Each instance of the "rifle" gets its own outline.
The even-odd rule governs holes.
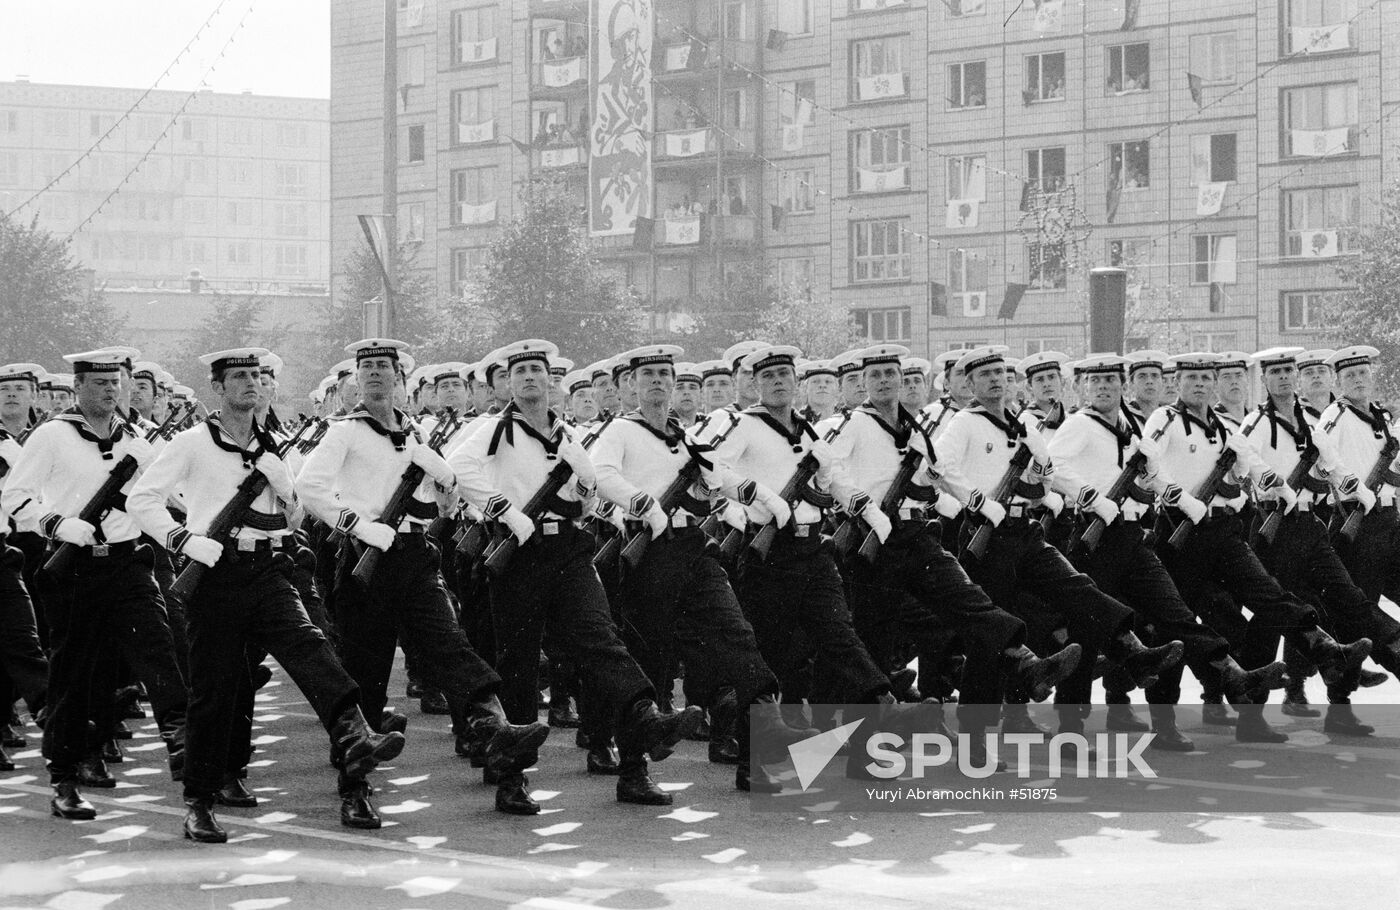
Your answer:
[[[994,490],[991,498],[1004,508],[1008,507],[1009,502],[1012,497],[1019,494],[1033,499],[1032,491],[1021,483],[1020,477],[1029,465],[1032,457],[1030,449],[1023,441],[1012,457],[1005,472]],[[975,513],[968,517],[977,525],[961,555],[970,555],[980,560],[984,555],[994,529],[992,522],[979,514]],[[1033,431],[1039,433],[1043,428],[1046,420],[1042,419]]]
[[[154,427],[145,434],[145,439],[149,442],[153,442],[157,437],[168,439],[174,434],[170,430],[180,416],[180,405],[170,407],[166,419],[158,426]]]
[[[210,522],[205,536],[220,542],[227,538],[233,530],[244,522],[253,504],[269,484],[267,477],[259,471],[254,470],[242,479],[233,495]],[[169,589],[170,594],[187,603],[194,593],[208,567],[198,561],[190,559]],[[283,442],[274,453],[281,460],[299,442],[304,426],[296,435]]]
[[[22,446],[39,426],[41,426],[51,418],[53,412],[43,412],[42,416],[34,423],[21,432],[21,433],[16,439],[17,443]]]
[[[1376,494],[1384,484],[1400,485],[1400,476],[1391,470],[1390,466],[1400,449],[1400,440],[1388,434],[1386,441],[1365,481],[1366,486]],[[1364,508],[1352,507],[1340,529],[1342,536],[1349,542],[1353,541],[1359,531],[1364,512]]]
[[[425,471],[415,463],[411,462],[405,470],[397,487],[391,495],[378,520],[396,531],[406,516],[410,501],[425,477]],[[351,574],[362,583],[368,585],[384,552],[373,546],[367,546]],[[448,417],[437,425],[426,443],[435,453],[457,429],[459,422],[456,412],[449,410]]]
[[[906,451],[897,472],[880,503],[880,510],[892,519],[896,516],[901,502],[908,496],[907,490],[923,457],[923,453],[911,445]],[[865,524],[858,515],[851,515],[846,518],[833,536],[833,545],[839,554],[844,555],[849,552],[855,536]],[[874,531],[867,528],[865,537],[856,552],[872,566],[877,556],[882,542]]]
[[[1154,496],[1141,488],[1136,482],[1146,465],[1146,456],[1139,450],[1131,456],[1118,477],[1105,495],[1111,502],[1120,507],[1129,498],[1146,505],[1151,505],[1155,500]],[[1082,545],[1088,553],[1094,553],[1108,525],[1096,514],[1086,527],[1070,541],[1069,551],[1073,552],[1075,547]],[[1153,434],[1152,440],[1157,441],[1164,435],[1171,423],[1166,423]]]
[[[304,440],[299,445],[299,450],[304,455],[308,454],[317,446],[324,436],[329,426],[329,421],[324,418],[316,418],[309,422],[309,425],[314,424],[316,428],[313,432],[311,436]]]
[[[1224,479],[1237,460],[1235,451],[1227,447],[1220,455],[1210,473],[1198,488],[1194,496],[1208,507],[1217,494],[1231,499],[1240,494],[1240,487],[1226,483]],[[1169,538],[1168,542],[1174,549],[1181,550],[1195,526],[1188,518],[1179,523]]]
[[[522,512],[535,523],[564,486],[573,469],[563,459],[548,473],[544,481],[526,504]],[[503,573],[520,545],[513,533],[507,531],[485,553],[484,565],[490,574],[498,578]],[[582,441],[581,445],[586,449],[592,446],[616,415],[610,415]]]
[[[1330,489],[1326,483],[1310,477],[1310,472],[1320,456],[1316,446],[1310,442],[1285,482],[1296,492],[1307,490],[1318,494],[1325,493]],[[1258,530],[1259,535],[1269,543],[1273,542],[1285,511],[1281,508],[1275,508],[1266,515]]]
[[[801,498],[805,498],[823,508],[829,508],[832,503],[831,497],[805,490],[819,468],[819,464],[810,450],[800,460],[793,473],[779,494],[782,499],[790,504]],[[761,562],[765,561],[778,532],[776,520],[770,520],[759,529],[749,543],[749,549]],[[826,434],[822,441],[829,443],[837,437],[851,418],[853,411],[847,410],[840,423]]]
[[[89,524],[101,535],[101,523],[106,514],[116,507],[121,488],[134,476],[138,466],[135,457],[127,453],[115,465],[107,478],[76,516]],[[67,571],[78,548],[75,544],[63,542],[42,566],[45,572],[57,574]]]

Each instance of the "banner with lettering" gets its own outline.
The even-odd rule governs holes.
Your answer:
[[[632,235],[638,217],[653,216],[652,136],[654,111],[651,66],[655,12],[652,0],[590,0],[591,55],[590,88],[594,111],[589,140],[589,200],[590,230],[595,236]]]

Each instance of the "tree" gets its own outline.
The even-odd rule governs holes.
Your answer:
[[[296,353],[327,369],[346,357],[343,346],[365,337],[364,304],[372,299],[383,298],[382,279],[376,256],[362,240],[346,259],[342,267],[343,281],[339,283],[339,296],[328,301],[323,316],[324,330],[312,348]],[[434,329],[436,311],[432,274],[417,266],[418,243],[402,243],[393,252],[392,272],[394,279],[394,337],[416,348]]]
[[[808,289],[790,285],[778,290],[777,298],[758,318],[754,336],[772,343],[796,346],[811,358],[829,358],[860,345],[863,337],[852,313],[845,307],[829,299],[815,299]]]
[[[1381,351],[1377,370],[1378,398],[1391,401],[1400,394],[1400,289],[1400,179],[1390,185],[1383,194],[1379,224],[1358,232],[1359,253],[1343,260],[1338,266],[1339,278],[1356,289],[1340,296],[1335,305],[1323,316],[1330,338],[1337,344],[1366,343]]]
[[[571,191],[562,178],[540,174],[521,188],[521,211],[492,242],[481,287],[481,304],[493,327],[493,345],[530,337],[551,340],[581,365],[634,346],[643,314],[639,299],[601,266],[582,219],[576,191]]]
[[[72,260],[70,242],[38,227],[37,218],[25,225],[0,215],[0,323],[6,328],[0,341],[0,358],[3,362],[24,361],[39,362],[55,370],[62,370],[62,355],[89,350],[114,342],[122,326],[100,294],[91,288],[90,276]]]
[[[217,293],[210,295],[212,305],[210,313],[200,321],[198,329],[189,335],[178,349],[176,360],[165,367],[182,381],[190,383],[200,397],[208,397],[199,384],[207,378],[208,368],[199,362],[199,357],[208,353],[242,347],[265,347],[270,344],[269,333],[259,331],[257,324],[267,302],[266,298],[254,295],[227,295]]]

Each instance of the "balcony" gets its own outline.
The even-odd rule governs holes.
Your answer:
[[[710,249],[717,243],[723,246],[751,246],[757,241],[757,217],[752,215],[719,215],[699,214],[695,215],[657,219],[654,226],[653,247],[659,251],[684,252],[688,250]]]
[[[534,97],[564,97],[583,92],[587,84],[589,67],[587,56],[576,56],[556,60],[537,62],[532,69],[531,92]]]
[[[751,158],[754,154],[756,139],[752,128],[725,128],[722,134],[719,129],[711,127],[658,132],[655,136],[653,154],[655,163],[659,165],[680,166],[695,164],[713,165],[716,155],[723,151],[727,157],[736,156]]]
[[[533,165],[537,168],[549,170],[565,170],[586,167],[588,160],[588,150],[582,143],[568,143],[566,144],[554,144],[538,147],[532,150]]]
[[[533,17],[585,22],[587,18],[587,4],[582,0],[529,0],[528,7],[529,13]]]
[[[653,49],[652,68],[655,75],[679,81],[684,75],[714,75],[721,62],[730,63],[730,70],[757,69],[757,42],[737,39],[725,39],[722,44],[718,38],[711,38],[704,41],[658,44]]]

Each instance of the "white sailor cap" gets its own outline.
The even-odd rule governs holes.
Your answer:
[[[590,382],[595,381],[599,378],[611,375],[611,358],[596,361],[583,369],[590,377]]]
[[[318,383],[317,390],[321,393],[323,398],[328,394],[330,390],[339,382],[338,377],[334,375],[330,375],[325,377]]]
[[[550,359],[549,371],[551,374],[562,378],[574,369],[575,363],[572,359],[561,356],[555,356]]]
[[[905,374],[917,373],[922,375],[927,378],[932,369],[932,365],[929,360],[919,357],[910,356],[902,359],[901,365],[902,369]]]
[[[417,365],[416,360],[406,349],[399,352],[398,361],[398,372],[406,377],[406,376],[414,371]]]
[[[1217,371],[1223,359],[1220,354],[1209,352],[1192,352],[1173,356],[1167,364],[1174,370],[1185,371]]]
[[[676,383],[685,382],[690,382],[699,385],[702,381],[700,369],[698,364],[691,362],[678,362],[674,364],[675,377]]]
[[[0,382],[28,380],[38,389],[42,378],[47,375],[47,371],[39,364],[27,362],[22,362],[0,366]]]
[[[1336,350],[1329,360],[1329,364],[1335,372],[1340,372],[1349,367],[1361,365],[1369,365],[1373,359],[1379,356],[1380,352],[1377,348],[1365,345],[1353,345]]]
[[[1027,378],[1021,373],[1022,359],[1011,357],[1005,357],[1004,362],[1007,372],[1019,378]]]
[[[933,358],[932,363],[934,371],[941,374],[945,374],[952,371],[955,367],[957,362],[965,352],[965,349],[955,349],[943,352]]]
[[[175,384],[175,379],[173,375],[164,369],[158,370],[156,378],[159,385],[167,390]]]
[[[1038,373],[1047,371],[1066,372],[1065,365],[1068,360],[1068,355],[1058,351],[1052,350],[1048,351],[1041,351],[1027,356],[1020,361],[1020,370],[1028,381]]]
[[[955,368],[965,374],[970,374],[977,369],[992,365],[1005,363],[1005,356],[1008,350],[1006,345],[987,345],[964,351],[955,364]]]
[[[1128,372],[1130,376],[1139,369],[1152,368],[1165,372],[1168,363],[1171,359],[1171,355],[1159,350],[1147,349],[1130,352],[1125,356],[1128,361]]]
[[[265,348],[255,347],[244,347],[225,350],[206,354],[199,357],[199,361],[210,368],[211,374],[216,374],[228,369],[248,367],[259,371],[261,367],[261,359],[269,353]]]
[[[800,349],[794,346],[786,345],[769,345],[760,349],[755,350],[744,356],[741,368],[752,371],[756,375],[763,370],[773,367],[785,366],[795,367],[796,360],[803,354]]]
[[[53,374],[49,374],[48,378],[53,389],[70,391],[74,391],[74,374],[66,373],[57,373]]]
[[[379,357],[387,357],[398,361],[409,346],[407,343],[393,339],[379,338],[366,338],[345,346],[344,351],[352,356],[355,363],[365,359]]]
[[[195,396],[194,390],[190,387],[182,384],[178,384],[173,387],[172,393],[173,397],[187,401],[194,400]]]
[[[615,385],[620,385],[621,379],[624,374],[631,372],[632,368],[629,362],[623,354],[617,354],[607,360],[608,371]]]
[[[1304,353],[1304,348],[1300,347],[1280,346],[1257,352],[1252,356],[1252,360],[1263,370],[1273,366],[1288,364],[1297,364],[1298,356]]]
[[[119,351],[108,349],[103,349],[75,354],[65,355],[64,360],[73,366],[75,375],[90,373],[118,373],[128,358],[124,351]]]
[[[423,364],[418,366],[408,377],[407,384],[410,388],[415,390],[428,382],[428,377],[429,371],[435,368],[436,364]]]
[[[880,343],[863,349],[859,352],[860,364],[860,369],[877,364],[893,364],[900,367],[903,359],[912,353],[907,347],[901,345],[885,343]]]
[[[798,378],[804,381],[813,377],[823,375],[835,377],[837,373],[830,360],[815,359],[804,362],[798,370]]]
[[[633,370],[647,364],[669,364],[674,366],[676,358],[683,355],[684,351],[681,347],[671,344],[651,344],[635,348],[617,356],[616,361],[627,370]]]
[[[464,381],[469,367],[468,363],[454,361],[438,364],[430,364],[420,368],[419,373],[425,381],[435,386],[441,381],[455,378]]]
[[[283,358],[273,352],[269,351],[261,358],[260,371],[271,376],[275,377],[281,373],[285,365]]]
[[[131,369],[134,362],[140,358],[141,354],[140,350],[130,346],[118,345],[104,347],[100,350],[113,352],[121,354],[122,358],[118,361],[119,365],[129,370]]]
[[[1130,362],[1128,358],[1112,352],[1090,353],[1075,363],[1075,372],[1081,375],[1110,373],[1115,373],[1123,377]]]
[[[498,365],[510,368],[519,363],[531,360],[543,361],[547,370],[552,357],[558,356],[558,347],[551,342],[539,339],[524,339],[505,346],[492,353],[496,355]]]
[[[353,358],[348,358],[339,362],[332,368],[332,372],[337,382],[351,375],[355,371],[356,363]]]
[[[1315,366],[1330,366],[1330,360],[1336,352],[1332,349],[1315,349],[1300,353],[1297,358],[1297,366],[1300,371]]]
[[[135,361],[132,366],[132,374],[133,380],[144,379],[152,383],[153,387],[158,384],[158,379],[161,369],[159,365],[152,361]]]
[[[714,376],[720,375],[732,377],[732,368],[729,363],[721,359],[715,359],[700,362],[698,366],[701,372],[702,384],[704,379]]]
[[[1217,370],[1238,369],[1248,371],[1252,363],[1251,355],[1242,351],[1226,351],[1221,353],[1221,361],[1217,366]]]
[[[737,372],[747,368],[742,363],[747,356],[756,351],[770,347],[769,342],[754,340],[745,340],[730,346],[722,355],[722,359],[730,365],[732,372]]]
[[[592,387],[592,376],[585,370],[578,370],[566,374],[562,381],[562,386],[567,394],[571,395],[581,389]]]
[[[863,357],[864,349],[853,349],[841,353],[829,359],[828,364],[837,377],[843,377],[848,374],[859,372],[863,369]]]

